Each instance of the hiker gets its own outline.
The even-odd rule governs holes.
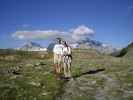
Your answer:
[[[64,41],[63,46],[64,44],[63,53],[63,64],[64,74],[65,78],[71,78],[71,68],[72,58],[72,54],[70,46],[69,47],[66,41]]]
[[[57,75],[61,74],[62,64],[63,59],[62,61],[63,57],[62,59],[63,56],[63,49],[64,45],[60,43],[62,42],[61,38],[56,38],[58,42],[57,45],[56,43],[53,49],[54,57],[54,68],[55,72]]]

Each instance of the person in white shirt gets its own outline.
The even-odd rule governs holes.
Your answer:
[[[71,68],[72,58],[72,54],[70,46],[68,46],[68,45],[65,40],[64,42],[63,45],[64,43],[63,54],[63,64],[64,74],[65,78],[70,78],[71,76]]]
[[[62,64],[63,60],[62,56],[63,58],[63,51],[64,45],[60,43],[63,41],[59,38],[57,38],[58,42],[58,44],[55,44],[54,49],[53,47],[54,59],[54,66],[55,72],[56,74],[60,74],[62,69]]]

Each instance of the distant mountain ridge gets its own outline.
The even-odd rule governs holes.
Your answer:
[[[20,46],[19,50],[32,51],[44,51],[48,50],[39,44],[34,42],[32,42],[31,41],[26,43],[21,47]]]
[[[49,44],[47,48],[48,51],[51,52],[53,51],[54,45],[57,44],[53,42]]]
[[[95,40],[92,40],[88,38],[86,38],[86,39],[78,41],[74,43],[70,43],[70,46],[73,48],[90,49],[91,48],[96,50],[97,51],[101,53],[112,54],[110,53],[115,52],[118,50],[112,46],[108,44],[103,43]],[[49,44],[47,49],[49,50],[47,51],[52,51],[53,48],[55,44],[54,42],[53,42]]]
[[[112,46],[108,44],[103,43],[95,40],[92,40],[88,38],[84,39],[86,40],[81,40],[77,42],[74,44],[71,45],[75,47],[73,48],[84,48],[88,49],[91,48],[96,50],[101,53],[104,53],[109,54],[118,50]]]

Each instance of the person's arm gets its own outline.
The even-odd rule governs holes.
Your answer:
[[[72,48],[68,47],[68,54],[71,54],[71,49]]]

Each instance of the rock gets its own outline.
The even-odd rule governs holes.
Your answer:
[[[40,64],[41,63],[37,63],[33,66],[39,66]]]
[[[93,82],[92,80],[92,85],[96,84],[96,83],[95,79]]]
[[[41,85],[39,84],[41,83],[32,81],[28,83],[34,86],[39,87]]]
[[[42,67],[40,66],[37,67],[34,68],[38,70],[42,69]]]
[[[101,88],[98,88],[95,94],[95,99],[98,100],[106,100],[106,95],[107,95],[105,91]]]
[[[43,75],[47,75],[51,73],[50,72],[44,72]]]
[[[43,92],[41,95],[45,96],[51,93],[49,92]]]
[[[17,77],[17,75],[14,75],[9,78],[11,79],[16,79]]]
[[[29,63],[25,65],[28,67],[33,67],[34,65]]]

